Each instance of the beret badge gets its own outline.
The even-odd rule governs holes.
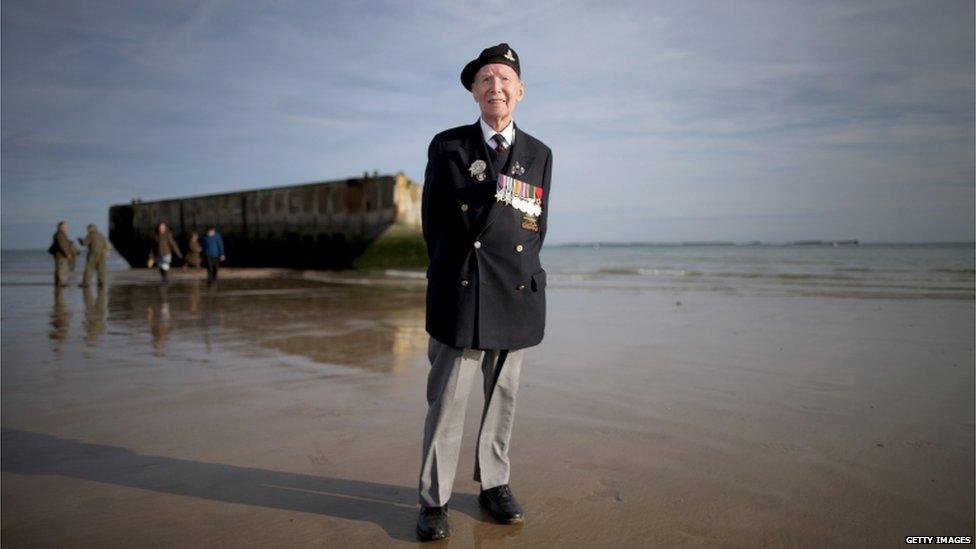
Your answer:
[[[484,49],[477,58],[467,63],[461,72],[460,79],[462,84],[467,91],[472,91],[473,80],[480,68],[488,64],[497,63],[507,65],[513,69],[520,78],[521,76],[521,70],[518,55],[507,43],[502,43]]]

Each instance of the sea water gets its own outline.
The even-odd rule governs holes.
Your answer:
[[[865,298],[949,299],[974,299],[976,249],[972,243],[932,243],[926,244],[795,245],[607,244],[546,246],[542,253],[542,261],[551,287],[580,287],[629,291],[718,291],[730,293]],[[3,251],[0,255],[0,270],[6,283],[53,283],[53,259],[44,251]],[[126,271],[129,267],[119,255],[111,254],[108,266],[110,271]],[[77,260],[78,277],[84,266],[83,253]],[[414,274],[409,271],[391,271],[392,276]]]
[[[974,299],[974,246],[970,243],[929,244],[789,245],[575,245],[546,247],[542,255],[543,264],[555,284],[641,290],[647,289],[752,292],[810,296]]]

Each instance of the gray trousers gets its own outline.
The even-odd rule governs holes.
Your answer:
[[[425,423],[419,490],[419,499],[422,506],[442,506],[450,500],[461,444],[468,396],[479,365],[484,378],[485,405],[483,409],[476,453],[474,480],[480,482],[482,490],[508,484],[510,470],[508,452],[513,422],[523,351],[485,351],[455,348],[444,344],[431,337],[429,341],[428,354],[431,365],[427,385],[428,410]]]

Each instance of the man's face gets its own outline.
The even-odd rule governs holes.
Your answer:
[[[479,104],[483,118],[487,121],[504,119],[512,116],[517,103],[522,100],[524,93],[524,87],[515,70],[507,65],[494,63],[483,66],[476,74],[472,87],[472,93],[475,100]]]

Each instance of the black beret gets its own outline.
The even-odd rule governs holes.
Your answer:
[[[502,43],[495,46],[484,49],[478,57],[467,64],[462,71],[460,76],[462,84],[467,90],[471,91],[474,78],[480,68],[488,64],[496,63],[508,65],[521,77],[519,58],[517,53],[509,47],[508,43]]]

